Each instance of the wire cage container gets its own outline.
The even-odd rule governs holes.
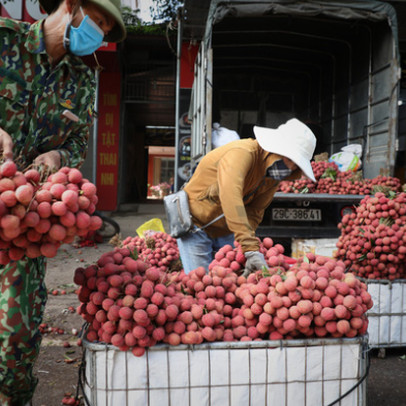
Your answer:
[[[369,323],[368,327],[369,343],[370,348],[378,348],[401,347],[406,345],[406,279],[398,279],[393,281],[385,280],[363,280],[367,285],[368,291],[371,295],[374,304],[372,308],[367,311]]]
[[[149,406],[179,405],[186,406],[253,406],[264,405],[307,406],[322,405],[359,406],[366,405],[366,378],[369,366],[368,353],[368,336],[351,338],[301,339],[276,341],[222,342],[173,346],[162,344],[149,348],[142,357],[136,357],[129,351],[121,351],[116,347],[100,343],[93,343],[83,340],[84,360],[81,382],[87,405],[94,406],[132,406],[136,405]]]

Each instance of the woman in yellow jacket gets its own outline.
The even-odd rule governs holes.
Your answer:
[[[254,232],[262,220],[265,210],[271,202],[281,180],[290,180],[299,178],[303,174],[315,181],[310,161],[313,155],[316,143],[316,138],[309,128],[297,119],[292,119],[274,129],[254,126],[255,139],[245,139],[234,141],[213,150],[201,160],[192,177],[183,190],[187,192],[194,228],[191,232],[177,239],[181,259],[186,274],[201,265],[207,269],[216,251],[227,243],[233,245],[235,239],[240,244],[247,259],[246,270],[250,272],[266,266],[265,259],[259,251],[259,244]],[[223,213],[225,215],[206,228],[200,229]]]

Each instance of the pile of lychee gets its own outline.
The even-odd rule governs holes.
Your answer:
[[[145,349],[158,343],[166,343],[173,345],[220,341],[241,341],[286,339],[316,337],[354,337],[365,333],[368,325],[366,311],[372,307],[372,301],[365,285],[351,273],[345,273],[345,263],[334,259],[308,254],[297,261],[284,255],[283,245],[273,243],[272,239],[267,238],[260,242],[260,248],[269,266],[245,277],[241,274],[246,261],[238,242],[234,248],[228,244],[218,251],[208,270],[200,267],[186,275],[183,271],[165,271],[163,265],[148,263],[157,258],[145,256],[142,252],[150,248],[140,242],[138,253],[133,247],[119,248],[102,255],[96,264],[76,270],[74,281],[79,285],[78,296],[81,303],[77,310],[88,323],[87,340],[115,345],[122,350],[131,350],[137,357],[144,353]],[[159,236],[165,239],[165,232]]]
[[[384,193],[379,192],[372,196],[367,196],[362,200],[354,213],[345,215],[338,226],[341,231],[337,244],[336,258],[343,261],[346,267],[359,277],[371,279],[403,279],[406,275],[406,193],[389,193],[387,197]]]
[[[21,260],[25,255],[29,258],[35,258],[40,256],[53,257],[62,243],[69,243],[73,241],[76,235],[84,236],[91,230],[98,230],[102,224],[100,217],[93,215],[97,203],[96,186],[82,176],[81,172],[77,169],[64,167],[49,176],[45,182],[41,182],[41,176],[39,171],[35,169],[30,169],[23,173],[19,171],[13,161],[7,160],[0,167],[0,264],[5,265],[12,261]]]
[[[312,182],[311,180],[304,176],[299,179],[292,181],[287,180],[280,182],[278,191],[284,193],[307,193],[345,195],[343,194],[356,195],[366,195],[373,194],[381,189],[386,189],[398,193],[401,189],[401,183],[399,179],[394,177],[379,175],[372,179],[368,179],[362,178],[361,171],[355,172],[350,170],[344,171],[340,171],[338,167],[334,162],[320,161],[312,161],[311,163],[316,182]]]

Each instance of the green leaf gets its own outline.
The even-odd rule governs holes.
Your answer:
[[[138,252],[136,248],[134,248],[134,250],[130,252],[130,257],[131,257],[135,260],[139,259],[138,258]]]
[[[391,226],[395,223],[394,219],[393,219],[390,217],[381,217],[379,220],[379,224],[383,224],[390,227]]]
[[[403,355],[399,357],[401,360],[405,360],[406,359],[406,355]]]
[[[303,258],[303,262],[307,263],[311,263],[310,262],[309,258],[305,255]]]
[[[322,175],[321,178],[330,178],[335,181],[337,177],[337,173],[335,169],[329,167],[329,168],[326,169]]]
[[[263,277],[267,277],[271,276],[271,274],[267,268],[266,270],[264,269],[263,268],[262,272]],[[266,267],[262,267],[264,268]]]
[[[364,261],[367,257],[366,254],[364,254],[356,260],[359,262],[360,262]]]

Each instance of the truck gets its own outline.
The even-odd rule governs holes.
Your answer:
[[[406,134],[404,103],[406,86],[401,86],[402,77],[399,38],[398,12],[391,3],[380,1],[354,1],[230,0],[195,1],[185,0],[182,35],[184,40],[198,39],[200,43],[195,62],[193,86],[189,110],[191,125],[190,144],[192,169],[211,148],[212,123],[219,121],[222,126],[237,131],[241,138],[253,137],[253,125],[275,128],[294,116],[304,122],[311,128],[317,139],[316,153],[328,152],[329,157],[348,144],[360,144],[362,148],[362,174],[364,178],[373,178],[379,175],[397,176],[404,182],[404,162]],[[340,232],[337,226],[344,214],[353,211],[364,196],[319,194],[285,194],[277,192],[256,233],[261,237],[268,236],[282,240],[296,238],[335,238]]]

